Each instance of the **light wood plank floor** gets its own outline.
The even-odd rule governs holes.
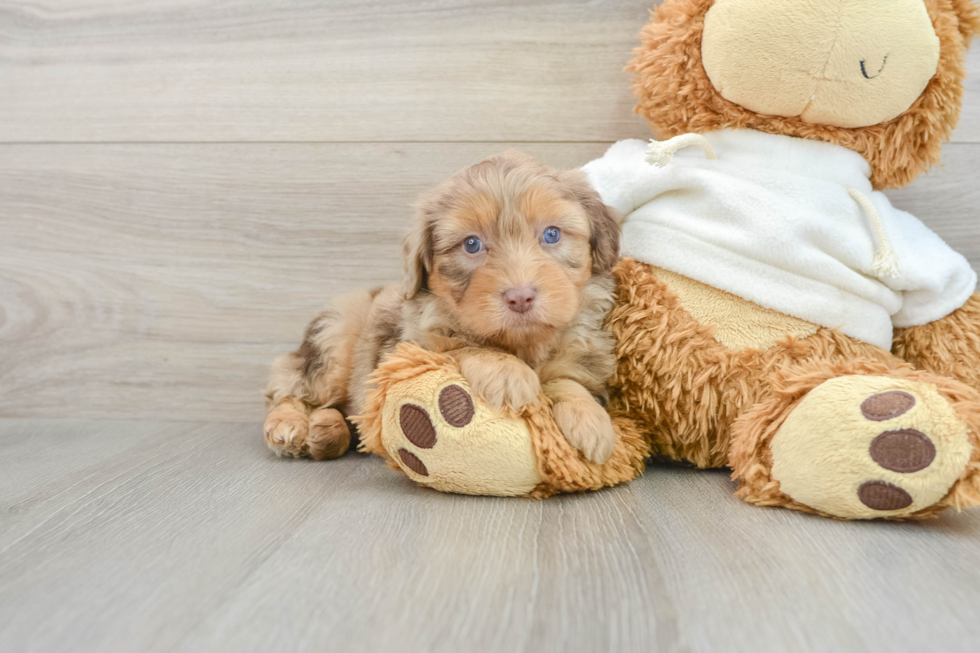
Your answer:
[[[712,651],[975,651],[980,635],[980,512],[944,515],[938,520],[916,524],[841,523],[783,510],[752,508],[735,500],[726,473],[657,467],[630,485],[596,493],[538,501],[453,496],[419,488],[375,458],[356,454],[328,463],[276,459],[263,446],[257,424],[55,421],[6,419],[0,425],[0,651],[46,651],[405,651],[707,652]]]
[[[0,0],[0,371],[0,417],[192,420],[254,423],[262,418],[261,390],[272,358],[296,345],[308,320],[332,297],[356,287],[395,282],[400,278],[399,243],[415,197],[456,170],[504,149],[518,148],[554,166],[577,167],[598,156],[616,139],[652,136],[644,120],[634,115],[629,76],[623,69],[656,0],[541,0],[495,3],[478,0],[278,0],[274,3],[228,0]],[[963,117],[938,167],[906,189],[888,192],[897,206],[914,213],[980,267],[980,231],[975,214],[980,201],[980,45],[970,50]]]
[[[457,169],[512,146],[562,168],[580,166],[618,139],[652,135],[636,115],[625,65],[655,0],[276,0],[0,0],[0,652],[301,651],[646,651],[945,651],[980,651],[980,510],[920,524],[847,524],[738,503],[726,474],[657,467],[624,488],[539,502],[451,496],[419,489],[372,457],[354,456],[330,463],[275,460],[260,441],[261,390],[273,356],[295,346],[308,319],[331,297],[350,289],[399,279],[398,242],[415,196]],[[940,166],[908,188],[888,192],[896,205],[915,214],[980,267],[980,184],[980,44],[970,52],[963,116]]]

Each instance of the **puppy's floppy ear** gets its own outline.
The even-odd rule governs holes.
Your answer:
[[[410,299],[423,290],[429,290],[429,274],[432,270],[432,224],[427,220],[422,220],[416,217],[415,223],[402,241],[402,260],[405,270],[405,299]]]
[[[964,40],[965,45],[969,46],[972,37],[980,33],[980,7],[978,7],[974,0],[952,0],[953,9],[956,13],[959,20],[959,30]]]
[[[616,211],[603,203],[599,195],[588,182],[584,173],[576,170],[564,172],[563,179],[566,187],[570,189],[590,219],[591,229],[590,243],[593,263],[593,274],[609,273],[618,262],[619,256],[621,229]]]
[[[405,273],[404,286],[405,299],[409,299],[415,296],[422,290],[428,290],[428,277],[432,269],[434,257],[433,232],[433,224],[437,209],[434,192],[421,195],[416,205],[416,215],[410,231],[403,239],[403,264]]]
[[[432,263],[431,236],[429,229],[420,229],[417,224],[404,238],[402,242],[403,254],[403,265],[405,274],[404,283],[404,294],[406,299],[410,299],[418,294],[423,289],[428,290],[428,276]]]
[[[621,230],[618,217],[614,209],[606,205],[599,199],[598,194],[593,191],[595,199],[584,204],[592,222],[592,236],[590,242],[592,252],[594,273],[610,273],[619,260]]]

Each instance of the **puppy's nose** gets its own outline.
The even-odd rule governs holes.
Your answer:
[[[527,286],[518,288],[511,288],[503,293],[504,299],[509,309],[518,313],[524,313],[530,310],[533,306],[536,296],[536,289]]]

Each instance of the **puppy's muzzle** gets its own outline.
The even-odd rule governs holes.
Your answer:
[[[522,314],[527,312],[533,308],[536,299],[537,293],[536,289],[528,286],[523,287],[513,288],[503,291],[503,299],[509,310]]]

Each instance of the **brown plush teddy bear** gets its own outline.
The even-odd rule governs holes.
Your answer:
[[[464,439],[455,448],[419,450],[406,435],[405,405],[423,406],[428,416],[439,413],[441,388],[460,384],[458,371],[429,354],[404,350],[379,371],[380,388],[362,424],[365,448],[380,453],[416,480],[444,490],[482,493],[511,461],[520,459],[528,471],[522,482],[495,494],[533,494],[532,480],[553,491],[594,488],[629,479],[643,468],[639,458],[649,452],[704,467],[730,466],[743,500],[848,519],[925,517],[951,506],[959,508],[980,504],[980,300],[971,266],[914,217],[893,207],[880,190],[906,185],[936,161],[960,114],[966,45],[980,27],[980,13],[970,0],[827,0],[665,0],[645,29],[632,66],[639,109],[662,142],[623,141],[584,168],[605,202],[623,213],[624,227],[617,302],[609,323],[618,341],[619,366],[609,407],[621,428],[614,474],[566,472],[567,482],[549,484],[547,471],[577,458],[539,445],[549,427],[546,402],[522,415],[490,415],[475,399],[482,422],[521,434],[485,445]],[[439,469],[435,483],[398,457],[401,449]],[[450,419],[429,419],[434,431],[451,439]],[[471,446],[484,448],[480,456],[460,454]]]
[[[649,450],[649,439],[638,432],[632,421],[624,416],[612,416],[617,440],[610,458],[601,464],[592,462],[567,442],[551,415],[551,400],[543,394],[516,414],[507,408],[493,409],[471,391],[454,358],[404,342],[382,362],[375,374],[375,389],[368,395],[364,415],[353,418],[360,423],[360,450],[376,453],[420,484],[441,491],[477,495],[545,497],[558,493],[595,490],[627,481],[642,473]]]

